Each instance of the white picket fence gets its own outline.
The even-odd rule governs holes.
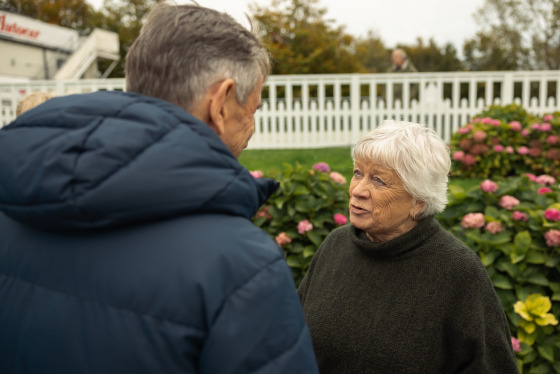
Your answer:
[[[255,115],[255,133],[249,145],[250,149],[315,148],[325,147],[352,146],[363,135],[373,129],[384,119],[397,119],[418,122],[434,128],[446,142],[460,126],[491,105],[521,104],[529,113],[540,115],[560,110],[560,71],[500,71],[496,72],[443,72],[437,73],[294,75],[270,76],[263,90],[263,106]],[[0,125],[5,125],[14,119],[16,102],[24,95],[35,90],[54,92],[59,95],[106,90],[124,90],[124,79],[101,79],[96,80],[48,81],[33,81],[22,83],[0,83],[0,98],[2,102],[0,113]]]

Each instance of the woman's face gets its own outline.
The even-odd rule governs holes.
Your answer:
[[[354,171],[349,190],[350,194],[349,208],[350,214],[350,222],[356,227],[364,231],[373,242],[386,242],[407,232],[417,225],[416,221],[412,220],[420,210],[423,204],[414,204],[414,198],[405,190],[401,181],[395,172],[368,160],[360,159],[354,163]]]

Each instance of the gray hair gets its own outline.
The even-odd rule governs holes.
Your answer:
[[[249,95],[256,87],[261,76],[265,82],[270,70],[270,59],[269,54],[254,34],[241,25],[229,15],[196,5],[174,5],[159,3],[148,15],[139,36],[129,50],[126,59],[126,91],[136,92],[169,101],[187,110],[202,99],[212,84],[231,77],[235,82],[235,92],[237,101],[244,106]]]
[[[369,160],[394,171],[401,180],[406,191],[417,201],[425,202],[424,206],[417,216],[418,219],[443,211],[447,203],[447,189],[448,179],[451,163],[449,148],[434,130],[420,124],[401,121],[385,120],[374,130],[364,136],[355,147],[352,154],[354,160]]]

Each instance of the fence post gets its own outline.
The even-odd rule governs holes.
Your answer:
[[[353,146],[359,141],[360,135],[360,107],[361,95],[359,75],[354,73],[351,78],[351,86],[350,90],[351,102],[351,115],[350,119],[351,131],[351,146]],[[370,110],[374,108],[374,105],[370,105]],[[370,93],[370,99],[372,96],[371,91]]]

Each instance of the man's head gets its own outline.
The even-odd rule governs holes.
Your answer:
[[[130,92],[136,92],[168,101],[186,110],[209,125],[220,137],[237,158],[253,133],[252,115],[260,104],[260,90],[269,73],[270,67],[269,55],[258,39],[249,31],[227,14],[195,5],[172,5],[160,3],[149,14],[139,36],[128,52],[126,64],[126,89]],[[245,126],[239,126],[239,120],[244,122]]]
[[[400,48],[396,48],[398,49],[393,50],[391,57],[392,62],[395,66],[400,67],[403,63],[406,60],[407,56],[406,52],[402,49]]]

